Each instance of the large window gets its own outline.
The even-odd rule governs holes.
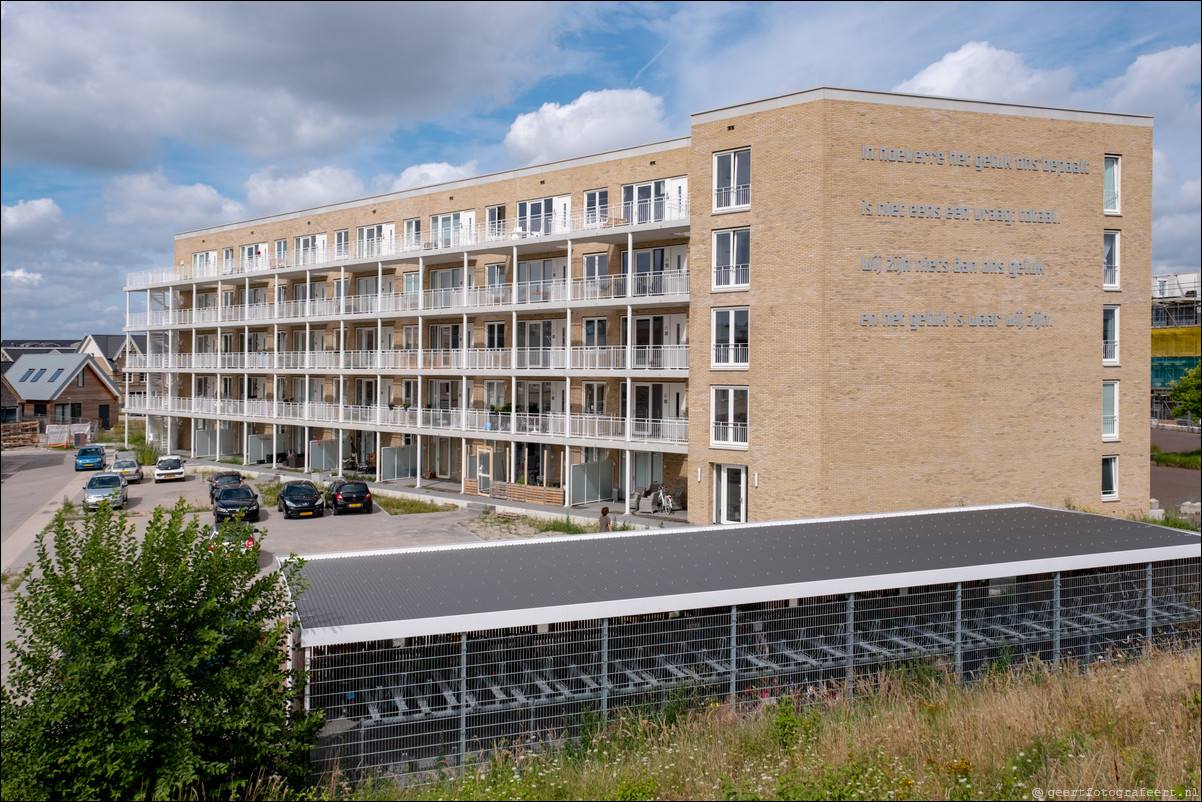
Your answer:
[[[585,192],[585,226],[599,226],[605,224],[609,218],[608,188]]]
[[[486,223],[487,229],[486,236],[491,239],[505,236],[506,232],[506,208],[504,204],[487,207],[486,212]]]
[[[1102,387],[1102,433],[1103,439],[1112,440],[1118,439],[1117,423],[1118,381],[1104,381]]]
[[[1104,176],[1104,212],[1108,214],[1120,214],[1121,180],[1120,157],[1116,155],[1107,155],[1105,159]]]
[[[714,158],[714,210],[723,210],[744,208],[750,205],[750,149],[744,149],[716,154]]]
[[[1104,272],[1103,284],[1104,288],[1119,288],[1119,231],[1105,231],[1103,250]]]
[[[432,216],[430,237],[433,247],[438,248],[452,247],[471,242],[474,231],[474,212],[466,211]]]
[[[1102,459],[1102,500],[1118,500],[1117,475],[1117,468],[1118,456],[1104,456]]]
[[[744,288],[749,286],[749,261],[750,231],[746,228],[714,232],[713,246],[713,285],[715,289],[724,288]]]
[[[718,386],[712,388],[711,413],[712,424],[711,429],[711,445],[746,448],[748,441],[748,387],[724,387]]]
[[[393,253],[393,240],[395,231],[393,223],[358,227],[358,256],[363,257],[370,257]]]
[[[749,323],[749,307],[734,308],[713,310],[713,339],[712,366],[716,368],[732,367],[743,368],[748,367]]]
[[[1119,360],[1119,307],[1106,305],[1103,309],[1103,364],[1118,364]]]
[[[343,259],[349,257],[349,230],[344,229],[335,232],[335,259]]]
[[[404,247],[407,249],[419,249],[421,246],[421,220],[417,218],[404,220]]]

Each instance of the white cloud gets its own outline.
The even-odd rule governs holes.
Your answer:
[[[42,198],[29,201],[21,201],[12,206],[2,206],[2,223],[0,228],[6,247],[10,246],[16,242],[32,242],[40,240],[53,239],[61,233],[62,213],[60,208],[52,199]]]
[[[1198,99],[1199,76],[1202,71],[1202,45],[1194,44],[1187,47],[1177,47],[1138,57],[1122,75],[1105,81],[1100,87],[1078,93],[1073,100],[1074,106],[1153,115],[1157,126],[1170,125],[1197,128],[1202,120],[1202,106]]]
[[[514,160],[524,164],[542,163],[649,142],[666,137],[667,127],[662,99],[641,89],[587,91],[569,104],[546,103],[538,111],[520,115],[514,121],[505,139],[505,144]]]
[[[296,175],[277,175],[273,168],[252,174],[246,182],[247,203],[254,215],[267,215],[288,211],[305,209],[333,202],[344,201],[362,196],[364,192],[363,183],[353,171],[327,166]]]
[[[954,52],[950,52],[909,79],[895,86],[894,91],[917,94],[1031,104],[1060,105],[1065,104],[1075,73],[1070,67],[1053,70],[1037,70],[1027,66],[1021,54],[995,48],[987,42],[968,42]]]
[[[497,3],[298,4],[283,13],[272,3],[119,3],[87,4],[20,3],[4,5],[2,84],[5,112],[0,122],[0,142],[5,162],[32,161],[127,169],[138,165],[166,139],[197,145],[222,144],[265,158],[355,148],[389,130],[476,106],[504,103],[545,77],[582,68],[584,58],[560,51],[554,39],[573,18],[590,13],[571,4]]]
[[[37,286],[43,280],[43,276],[39,273],[29,272],[22,268],[3,271],[0,275],[5,278],[17,283],[32,286]]]
[[[242,204],[224,197],[213,187],[203,184],[195,184],[188,186],[172,184],[161,171],[121,176],[112,180],[104,191],[107,222],[117,225],[168,225],[174,232],[219,222],[229,222],[245,216],[245,210]]]
[[[381,193],[394,192],[444,183],[474,176],[479,174],[478,164],[475,159],[460,165],[455,165],[445,162],[418,164],[407,168],[397,176],[382,175],[373,180],[373,184]]]

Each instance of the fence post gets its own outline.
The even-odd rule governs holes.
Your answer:
[[[730,614],[730,632],[729,636],[730,644],[729,653],[730,673],[729,692],[732,704],[735,700],[737,691],[737,665],[736,661],[737,617],[737,606],[732,604]]]
[[[461,768],[466,762],[466,738],[467,696],[467,661],[468,657],[467,644],[467,633],[461,633],[460,640],[460,667],[459,671],[460,687],[459,743],[459,761]]]
[[[1061,608],[1061,573],[1058,571],[1053,573],[1053,599],[1052,603],[1053,629],[1052,657],[1054,667],[1058,670],[1061,657],[1061,635],[1062,631]]]
[[[963,619],[962,598],[963,584],[959,581],[955,583],[954,606],[954,672],[956,676],[957,682],[961,681],[963,670]]]
[[[601,624],[601,656],[600,660],[601,678],[601,717],[603,725],[607,721],[609,694],[608,638],[609,618],[603,618]]]

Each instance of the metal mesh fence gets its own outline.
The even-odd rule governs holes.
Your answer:
[[[983,673],[1036,659],[1046,662],[1090,662],[1155,644],[1175,648],[1199,642],[1199,560],[1179,561],[879,591],[498,630],[309,648],[304,656],[310,673],[305,705],[325,712],[326,724],[312,753],[314,774],[380,772],[419,782],[427,773],[506,748],[538,750],[564,742],[622,709],[662,715],[719,701],[769,700],[787,694],[804,701],[846,694],[889,667],[919,665],[972,681]]]

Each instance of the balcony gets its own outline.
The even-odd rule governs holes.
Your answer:
[[[475,433],[513,434],[523,437],[545,437],[591,441],[607,441],[616,445],[627,442],[683,447],[688,444],[688,421],[684,418],[647,419],[588,414],[500,412],[480,409],[425,409],[369,404],[340,404],[316,401],[307,403],[261,399],[220,399],[208,396],[186,397],[149,394],[130,394],[125,407],[130,414],[178,414],[202,417],[253,418],[296,425],[332,425],[351,428],[385,428],[454,433],[470,436]]]
[[[537,225],[515,226],[505,223],[480,223],[474,227],[425,232],[419,237],[402,237],[382,238],[356,243],[353,252],[335,247],[314,248],[290,251],[284,258],[259,255],[239,259],[217,260],[170,268],[129,273],[126,280],[126,288],[140,288],[180,281],[200,281],[260,275],[283,269],[335,267],[350,263],[406,257],[414,258],[435,251],[456,251],[501,244],[509,245],[541,238],[571,239],[639,226],[688,223],[689,213],[687,202],[666,202],[659,200],[595,208],[566,215],[555,215]],[[749,203],[749,188],[736,187],[728,190],[732,204]]]

